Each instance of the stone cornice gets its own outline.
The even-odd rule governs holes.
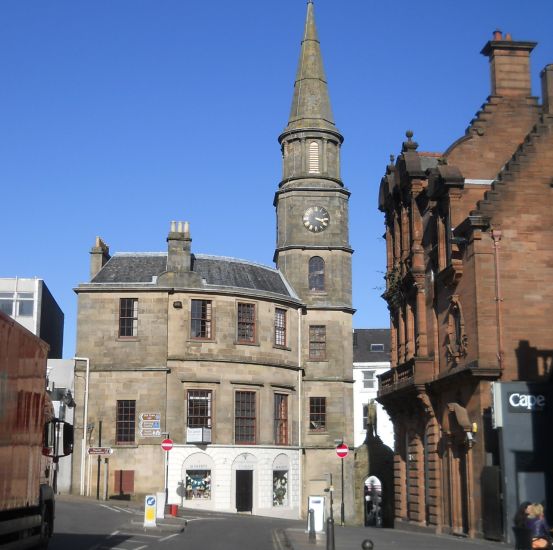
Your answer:
[[[348,313],[354,314],[357,310],[347,305],[322,306],[320,305],[307,305],[303,309],[314,311],[312,310],[325,311],[342,311]]]
[[[326,377],[304,377],[302,382],[315,382],[336,383],[340,383],[353,384],[355,380],[346,378]]]
[[[301,175],[288,177],[280,181],[278,185],[280,189],[274,194],[276,195],[292,191],[309,191],[342,193],[348,196],[352,193],[345,188],[341,179],[321,174],[303,174]],[[325,187],[324,185],[312,186],[307,185],[300,187],[293,187],[282,189],[281,188],[287,184],[299,180],[310,180],[331,182],[339,185],[339,187]]]
[[[183,363],[206,362],[215,363],[222,363],[248,365],[255,365],[265,367],[270,367],[298,371],[303,368],[293,364],[289,364],[266,361],[259,361],[248,359],[242,356],[234,358],[232,357],[221,358],[220,356],[216,357],[197,356],[189,355],[169,355],[167,359],[169,361],[173,361]]]
[[[157,292],[172,295],[176,293],[184,293],[194,295],[204,295],[227,296],[245,297],[262,300],[270,301],[292,307],[301,307],[303,303],[302,301],[293,297],[288,297],[278,294],[245,289],[238,289],[235,287],[223,288],[217,287],[187,288],[160,287],[150,283],[138,284],[120,283],[84,283],[72,290],[77,294],[84,293],[107,293],[130,292],[139,293],[146,292]]]
[[[167,367],[155,367],[133,366],[95,366],[93,360],[92,360],[89,368],[90,372],[164,372],[171,373],[171,368]],[[86,372],[86,367],[84,366],[82,367],[76,366],[75,369],[76,372]]]

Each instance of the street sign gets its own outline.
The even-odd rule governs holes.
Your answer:
[[[109,447],[89,447],[87,450],[87,454],[92,455],[97,455],[101,456],[106,455],[110,455],[113,453],[113,449]]]
[[[161,444],[162,449],[165,451],[170,451],[173,447],[173,440],[171,439],[164,439]]]
[[[144,521],[144,527],[156,527],[157,503],[156,505],[157,500],[155,495],[147,495],[145,498]]]
[[[139,415],[139,421],[138,425],[140,438],[157,437],[161,437],[161,413],[157,412],[141,412]]]
[[[344,443],[342,443],[336,447],[336,453],[338,457],[343,459],[344,458],[348,455],[348,446]]]

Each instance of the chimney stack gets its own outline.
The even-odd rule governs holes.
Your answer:
[[[101,238],[97,236],[96,238],[94,247],[90,251],[91,256],[90,269],[90,279],[92,280],[107,262],[110,258],[109,247]]]
[[[191,271],[191,240],[188,222],[178,222],[172,221],[169,234],[167,238],[168,246],[167,271],[177,273]]]
[[[500,29],[493,32],[493,39],[486,44],[480,53],[490,58],[491,84],[491,95],[518,98],[531,96],[531,84],[529,55],[536,45],[536,42],[529,42],[513,41],[509,33],[504,38]]]
[[[540,72],[542,91],[542,96],[543,112],[547,114],[553,114],[553,64],[549,64]]]

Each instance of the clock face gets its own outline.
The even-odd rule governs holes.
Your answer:
[[[303,224],[308,230],[316,233],[324,231],[328,226],[330,222],[330,216],[328,212],[324,207],[318,206],[313,206],[308,208],[305,212],[303,216]]]

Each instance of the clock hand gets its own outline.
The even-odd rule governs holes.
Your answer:
[[[320,222],[325,223],[328,221],[328,218],[316,218],[314,219]]]

